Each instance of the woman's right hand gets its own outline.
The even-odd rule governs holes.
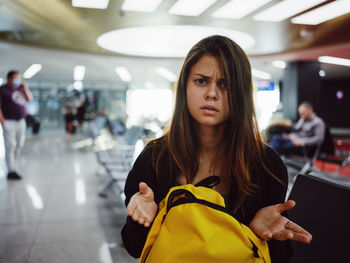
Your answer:
[[[131,197],[130,201],[127,207],[128,214],[133,220],[146,227],[149,227],[156,215],[158,207],[154,200],[154,194],[151,188],[145,183],[141,182],[139,185],[139,191]]]

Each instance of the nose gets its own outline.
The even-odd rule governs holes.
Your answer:
[[[208,88],[206,95],[205,93],[205,98],[208,100],[212,100],[216,101],[218,98],[216,83],[212,83]]]

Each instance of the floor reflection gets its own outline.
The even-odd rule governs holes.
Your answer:
[[[63,131],[43,131],[38,136],[28,135],[23,151],[20,172],[23,177],[21,181],[7,181],[4,157],[0,149],[0,262],[22,263],[59,262],[71,263],[88,262],[94,263],[131,262],[137,262],[137,260],[130,257],[121,245],[120,231],[126,217],[126,213],[122,199],[111,193],[107,199],[101,199],[97,194],[98,187],[105,178],[103,174],[96,175],[97,165],[95,154],[89,140],[78,135],[67,137]],[[110,147],[110,141],[102,137],[104,147]]]

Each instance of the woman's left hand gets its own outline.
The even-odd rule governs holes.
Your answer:
[[[305,243],[310,243],[312,239],[312,235],[304,229],[295,223],[290,221],[289,219],[280,214],[291,209],[295,206],[295,202],[289,199],[287,202],[270,206],[265,207],[259,210],[255,215],[249,226],[254,233],[261,238],[265,240],[275,239],[281,241],[289,239]]]

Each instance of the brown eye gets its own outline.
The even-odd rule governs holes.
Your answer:
[[[220,80],[217,84],[219,88],[224,89],[228,88],[227,87],[226,81],[224,80]]]
[[[197,84],[200,86],[202,86],[206,85],[207,81],[204,79],[196,79],[195,82]]]

